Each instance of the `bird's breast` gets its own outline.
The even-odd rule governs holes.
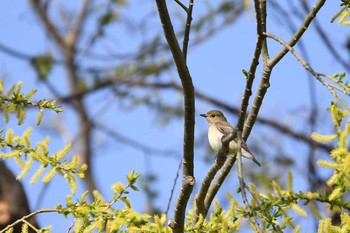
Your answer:
[[[217,130],[215,125],[213,125],[209,127],[208,133],[208,137],[209,143],[211,147],[214,151],[219,151],[222,145],[221,139],[223,135],[219,130]]]

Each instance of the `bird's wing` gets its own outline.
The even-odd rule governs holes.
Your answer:
[[[241,145],[242,148],[250,154],[252,154],[250,150],[248,148],[247,143],[246,145],[245,141],[242,140]],[[237,141],[237,139],[234,140]]]
[[[215,124],[217,128],[222,134],[226,136],[233,132],[234,130],[234,128],[227,122],[223,122],[219,121],[215,123]]]
[[[227,122],[222,122],[218,121],[220,122],[216,122],[215,125],[220,132],[225,136],[226,136],[233,132],[234,130],[234,128]],[[247,158],[252,160],[259,166],[261,166],[259,162],[256,159],[248,148],[247,144],[242,140],[241,144],[242,150],[242,155]],[[236,138],[234,140],[237,144],[237,138]]]
[[[216,122],[215,124],[218,130],[225,136],[226,136],[233,132],[234,130],[234,128],[227,122]],[[241,145],[243,149],[247,151],[247,152],[251,154],[251,153],[246,144],[243,140],[242,141]],[[237,138],[236,138],[234,140],[237,144]]]

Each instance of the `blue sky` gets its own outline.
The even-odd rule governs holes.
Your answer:
[[[108,201],[111,197],[110,185],[118,181],[126,182],[125,176],[133,169],[143,174],[154,172],[159,178],[152,187],[160,192],[155,206],[165,208],[180,159],[182,148],[183,123],[181,119],[171,120],[167,125],[159,125],[160,117],[154,116],[154,112],[143,106],[131,109],[125,108],[113,98],[110,92],[103,90],[87,98],[90,104],[97,107],[89,109],[90,116],[96,116],[98,122],[104,123],[118,132],[129,136],[146,145],[151,145],[159,149],[168,149],[176,151],[176,156],[158,155],[150,155],[121,143],[117,143],[101,133],[94,133],[94,150],[93,167],[99,188]],[[244,79],[241,70],[248,69],[255,44],[255,22],[252,12],[245,12],[234,25],[230,25],[202,44],[189,49],[188,64],[196,89],[227,103],[238,105],[244,89]],[[271,85],[265,98],[260,114],[291,126],[297,131],[308,132],[305,122],[310,105],[308,79],[315,79],[307,75],[304,69],[290,53],[272,72]],[[0,26],[3,30],[0,43],[29,55],[50,51],[56,54],[56,49],[42,30],[26,1],[6,1],[0,9]],[[76,134],[76,121],[69,106],[62,105],[64,113],[58,114],[45,112],[42,126],[35,126],[35,111],[30,112],[23,126],[17,126],[13,119],[5,128],[14,127],[16,133],[21,134],[28,126],[33,128],[33,141],[43,140],[46,135],[50,135],[52,152],[59,150]],[[7,88],[21,79],[24,84],[24,93],[33,88],[40,90],[36,98],[53,98],[43,84],[38,83],[29,64],[0,52],[0,74]],[[310,63],[316,71],[331,75],[344,70],[327,51],[312,27],[304,34],[303,42],[308,54]],[[62,178],[57,177],[48,185],[44,198],[38,201],[43,186],[40,182],[31,186],[28,183],[30,176],[23,180],[32,208],[48,208],[63,202],[70,189]],[[339,1],[328,1],[320,13],[319,19],[322,27],[344,57],[348,57],[344,44],[349,34],[349,28],[329,21],[339,8]],[[110,36],[116,40],[107,41],[100,49],[113,48],[121,48],[123,53],[133,49],[136,43],[161,31],[160,23],[155,18],[148,23],[155,29],[144,34],[131,32],[122,27],[109,28]],[[132,1],[121,17],[142,19],[144,15],[156,9],[153,1],[138,3]],[[331,95],[319,82],[315,82],[317,102],[320,111],[320,119],[330,120],[325,110],[332,100]],[[196,106],[196,136],[197,142],[205,133],[208,123],[198,115],[217,107],[199,100]],[[50,224],[54,226],[54,232],[61,232],[67,229],[71,222],[53,214],[39,216],[40,223],[44,226]],[[208,164],[202,161],[206,153],[204,147],[196,147],[195,154],[196,158],[195,171],[197,182],[201,180],[208,168]],[[286,152],[292,157],[307,154],[307,149],[304,144],[281,138]],[[272,13],[268,14],[268,31],[288,40],[291,32],[279,24]],[[265,141],[260,138],[262,134],[279,135],[272,130],[257,124],[254,129],[250,140],[264,145]],[[141,192],[130,192],[130,198],[136,210],[141,211],[145,209],[145,198]],[[64,73],[61,68],[55,68],[50,78],[52,82],[61,85],[60,92],[65,93]],[[181,103],[181,96],[171,90],[162,95],[168,103]],[[58,121],[64,126],[62,130],[71,134],[62,138],[50,128],[51,124]],[[305,189],[305,176],[295,176],[295,189]],[[194,22],[205,10],[200,1],[195,3]],[[228,182],[228,187],[235,187],[229,191],[235,192],[238,183],[235,171]],[[329,133],[332,129],[330,124],[319,124],[318,128],[321,133]],[[165,80],[178,80],[175,70],[160,77]],[[270,40],[271,55],[280,48],[280,44]],[[172,13],[182,13],[176,4],[169,2]],[[298,169],[304,169],[305,161],[297,159]],[[245,169],[260,169],[246,161]],[[258,70],[253,92],[256,90],[261,70]],[[229,121],[235,124],[237,117],[227,114]],[[86,30],[90,30],[94,23],[88,22]],[[9,166],[18,172],[15,165],[10,161]],[[221,199],[225,196],[226,189],[219,194]],[[84,187],[80,185],[80,193],[84,191]]]

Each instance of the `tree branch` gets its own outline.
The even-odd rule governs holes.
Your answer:
[[[187,17],[185,30],[184,35],[183,43],[183,47],[182,51],[184,56],[185,62],[187,59],[187,55],[189,39],[190,32],[192,19],[192,13],[194,4],[194,0],[190,0],[189,5],[187,12]]]
[[[41,21],[49,34],[58,45],[61,49],[64,49],[66,45],[64,40],[51,20],[46,13],[45,9],[40,5],[40,1],[38,0],[30,0],[31,4],[38,15]]]
[[[264,60],[264,64],[262,76],[261,81],[259,85],[258,90],[253,103],[252,108],[247,118],[243,133],[243,139],[248,138],[253,126],[254,125],[263,100],[268,88],[269,88],[270,84],[269,82],[273,67],[286,55],[289,50],[285,46],[275,57],[267,61]],[[297,43],[312,21],[316,16],[318,12],[324,4],[326,0],[318,0],[313,8],[306,17],[302,24],[301,24],[299,28],[294,34],[291,39],[287,44],[292,47]]]
[[[16,225],[17,224],[21,222],[23,222],[27,220],[25,219],[31,218],[31,217],[41,213],[46,213],[59,212],[55,209],[40,209],[42,210],[38,210],[31,213],[17,220],[11,224],[10,224],[3,229],[0,230],[0,233],[4,233],[5,232]]]
[[[143,81],[121,80],[107,80],[104,82],[98,83],[93,87],[89,89],[85,89],[81,91],[75,93],[58,99],[58,102],[68,102],[76,98],[86,95],[90,94],[101,89],[109,87],[112,85],[118,85],[116,86],[126,85],[130,87],[143,87],[154,88],[173,89],[177,91],[182,91],[182,87],[173,82],[169,82],[165,83],[161,82],[147,82]],[[261,124],[266,125],[283,134],[285,134],[297,140],[309,144],[315,143],[314,142],[309,135],[306,135],[300,132],[295,131],[289,127],[282,124],[272,119],[268,118],[258,117],[256,121]],[[240,110],[237,108],[207,95],[197,90],[195,92],[195,96],[200,99],[223,109],[230,112],[235,115],[239,114]],[[333,148],[328,145],[316,142],[317,148],[321,149],[328,152]],[[322,74],[319,75],[322,76]]]
[[[237,155],[238,169],[238,175],[240,187],[240,191],[242,196],[243,201],[249,213],[248,214],[248,215],[250,222],[254,228],[254,232],[262,232],[258,224],[256,217],[252,211],[251,207],[246,195],[245,188],[246,186],[244,181],[242,157],[242,136],[240,131],[237,131],[237,141],[238,151]]]
[[[184,94],[184,107],[185,111],[184,122],[184,133],[183,166],[183,180],[181,190],[179,194],[175,208],[173,221],[171,225],[173,229],[173,232],[184,232],[184,221],[187,204],[195,183],[194,172],[194,144],[195,106],[194,89],[191,76],[187,67],[184,55],[181,51],[178,43],[168,11],[165,0],[156,0],[157,5],[160,18],[163,28],[165,36],[174,59],[175,64],[181,81]]]
[[[83,28],[83,25],[86,20],[87,13],[91,3],[91,0],[84,0],[84,3],[83,3],[79,13],[78,13],[76,22],[75,23],[71,32],[69,33],[67,39],[66,37],[66,42],[69,47],[74,47],[74,50],[81,33],[81,32]]]
[[[265,34],[266,36],[275,40],[281,44],[293,54],[296,58],[303,66],[306,70],[310,72],[318,81],[326,87],[335,98],[341,101],[345,108],[346,107],[350,112],[350,108],[347,104],[334,90],[335,87],[333,87],[322,79],[320,74],[313,70],[313,69],[290,45],[285,42],[280,38],[270,33],[266,32]]]
[[[256,70],[259,63],[259,60],[261,53],[263,42],[265,41],[265,37],[263,34],[264,30],[265,32],[265,27],[262,25],[266,25],[266,13],[264,19],[260,6],[260,0],[254,0],[255,11],[257,24],[257,39],[256,46],[248,73],[246,78],[247,78],[245,90],[244,94],[242,98],[241,108],[239,112],[239,116],[238,121],[236,126],[237,130],[242,131],[243,129],[244,122],[246,115],[250,97],[252,93],[252,87],[255,77]]]
[[[58,32],[55,26],[46,13],[45,9],[40,5],[40,1],[36,0],[31,0],[32,5],[42,22],[48,32],[59,47],[64,58],[64,62],[70,85],[70,89],[71,93],[76,93],[79,89],[79,78],[77,72],[77,65],[75,60],[76,56],[76,45],[79,38],[83,23],[86,19],[87,15],[86,15],[90,4],[90,0],[85,0],[78,15],[78,18],[73,28],[68,37],[64,39]],[[91,146],[91,124],[89,120],[86,108],[82,98],[84,96],[80,96],[75,99],[75,109],[78,114],[81,135],[81,150],[80,155],[82,159],[82,163],[86,163],[89,168],[86,172],[86,177],[85,181],[87,186],[90,191],[97,189],[96,182],[94,181],[91,163],[91,157],[92,153]]]
[[[316,16],[318,12],[322,7],[326,1],[327,0],[318,0],[311,10],[305,18],[303,22],[298,29],[291,38],[289,42],[288,41],[288,45],[292,47],[300,40],[302,36]],[[269,65],[271,68],[275,65],[287,54],[289,50],[285,47],[269,61]]]
[[[222,138],[222,146],[217,155],[215,161],[209,170],[203,181],[201,186],[197,194],[195,199],[196,205],[194,220],[194,225],[198,220],[201,214],[204,219],[206,216],[209,208],[211,203],[208,206],[208,202],[205,206],[205,203],[206,197],[212,181],[217,173],[223,165],[227,158],[227,156],[229,152],[229,143],[236,138],[236,130],[233,131],[233,132],[225,137]]]

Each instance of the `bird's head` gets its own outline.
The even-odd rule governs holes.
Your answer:
[[[210,111],[205,114],[200,114],[200,116],[205,117],[207,120],[209,124],[216,123],[214,122],[221,121],[227,121],[226,117],[225,117],[221,111],[216,110],[212,110]]]

